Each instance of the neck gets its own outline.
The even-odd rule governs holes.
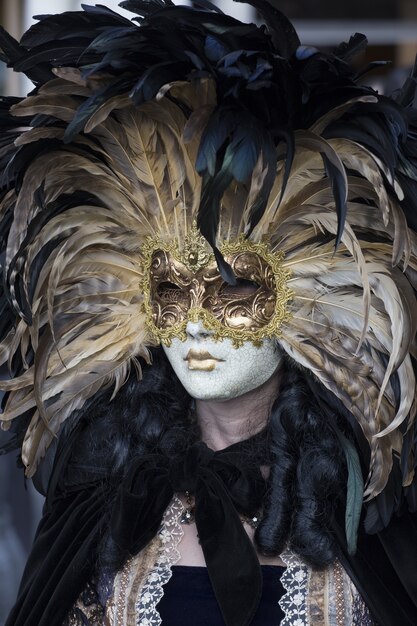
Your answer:
[[[273,376],[261,386],[238,397],[222,401],[208,400],[196,400],[196,412],[201,431],[201,438],[212,450],[219,450],[254,435],[265,427],[269,417],[272,404],[277,396],[280,382],[280,372],[275,372]]]

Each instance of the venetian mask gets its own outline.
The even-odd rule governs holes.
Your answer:
[[[248,341],[259,347],[263,340],[279,336],[282,323],[288,318],[287,303],[291,296],[291,292],[287,285],[288,272],[283,266],[281,255],[270,253],[267,243],[257,243],[241,238],[221,245],[222,254],[231,267],[236,278],[236,285],[230,285],[222,279],[214,257],[207,248],[207,242],[194,230],[180,249],[177,244],[151,240],[148,244],[145,254],[144,306],[147,313],[148,329],[155,338],[168,347],[174,338],[185,341],[187,337],[186,327],[188,322],[194,323],[201,321],[214,340],[229,339],[236,348]]]
[[[215,260],[203,238],[193,229],[181,248],[175,243],[150,240],[145,250],[145,307],[148,317],[148,328],[156,339],[160,341],[173,368],[186,390],[193,398],[224,400],[239,396],[260,386],[270,378],[277,368],[282,357],[276,343],[282,323],[287,319],[287,302],[291,296],[287,283],[289,273],[283,266],[282,255],[271,253],[267,244],[253,242],[242,238],[221,245],[222,254],[231,267],[236,278],[236,285],[230,285],[222,279]]]

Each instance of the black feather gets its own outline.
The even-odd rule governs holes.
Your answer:
[[[285,58],[289,58],[293,55],[300,44],[299,38],[292,24],[285,15],[276,8],[267,0],[251,0],[251,4],[257,9],[265,21],[268,29],[268,33],[272,40],[276,50],[279,55]],[[246,2],[246,0],[235,0],[238,2]]]
[[[276,176],[277,154],[272,138],[269,134],[263,137],[262,146],[263,157],[267,167],[267,171],[262,188],[252,208],[250,219],[249,227],[247,235],[249,236],[252,231],[258,223],[264,213],[273,184]]]
[[[89,15],[94,16],[94,19],[99,18],[110,18],[112,21],[112,23],[128,24],[132,23],[128,19],[122,16],[118,13],[107,7],[103,5],[94,5],[80,4],[85,13],[89,16]]]
[[[401,472],[399,466],[398,459],[393,458],[393,466],[387,484],[382,493],[378,494],[366,507],[367,511],[364,523],[366,533],[373,534],[382,530],[387,527],[392,517],[394,512],[399,510],[403,498],[402,493],[402,485]]]
[[[325,153],[321,153],[327,174],[330,180],[333,194],[335,201],[336,210],[338,218],[337,235],[336,233],[335,249],[339,246],[342,236],[346,219],[347,211],[346,196],[347,198],[347,189],[344,177],[340,171],[329,159]]]
[[[19,43],[0,25],[0,60],[6,63],[10,66],[12,66],[17,62],[20,57],[22,53],[22,49]]]
[[[393,96],[393,97],[398,104],[404,107],[409,107],[415,104],[415,100],[417,88],[417,56],[413,67],[409,76],[404,84]]]
[[[126,10],[141,16],[146,16],[158,11],[162,8],[169,6],[173,6],[173,2],[170,0],[125,0],[119,3],[120,7]]]
[[[290,132],[289,132],[282,129],[276,132],[276,136],[284,141],[286,145],[285,161],[283,181],[282,188],[280,194],[279,203],[281,203],[287,184],[291,170],[295,152],[295,144],[294,135]]]
[[[217,12],[218,13],[224,15],[224,13],[219,6],[214,4],[208,0],[193,0],[193,6],[204,9],[204,10],[209,11]]]
[[[232,135],[237,123],[237,112],[235,108],[227,107],[222,107],[214,111],[204,131],[200,144],[196,162],[196,170],[202,175],[207,173],[210,177],[214,176],[217,168],[218,160],[218,154],[225,144],[228,137]]]
[[[348,43],[344,42],[340,43],[334,52],[335,57],[342,59],[347,62],[351,61],[354,57],[361,53],[365,51],[367,46],[368,41],[366,36],[360,33],[356,33],[351,36]]]
[[[115,81],[101,89],[91,98],[84,101],[77,110],[73,118],[66,128],[64,135],[64,142],[68,143],[74,140],[75,135],[82,131],[90,118],[103,103],[107,101],[114,91],[118,91],[120,87],[128,87],[129,83],[124,76],[119,81]]]

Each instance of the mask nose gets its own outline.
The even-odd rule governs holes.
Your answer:
[[[207,330],[204,326],[201,320],[196,321],[198,322],[188,322],[186,328],[187,337],[192,338],[198,340],[207,338],[213,335],[213,331]]]

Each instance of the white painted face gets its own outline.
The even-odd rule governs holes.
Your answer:
[[[226,400],[240,396],[259,387],[270,378],[277,368],[282,358],[281,354],[273,339],[265,339],[260,347],[254,346],[252,342],[248,341],[238,348],[234,347],[231,340],[227,338],[220,341],[212,339],[212,331],[206,330],[201,321],[196,323],[188,322],[186,329],[187,337],[185,341],[173,337],[170,347],[162,345],[166,355],[180,381],[191,397],[200,400]]]

